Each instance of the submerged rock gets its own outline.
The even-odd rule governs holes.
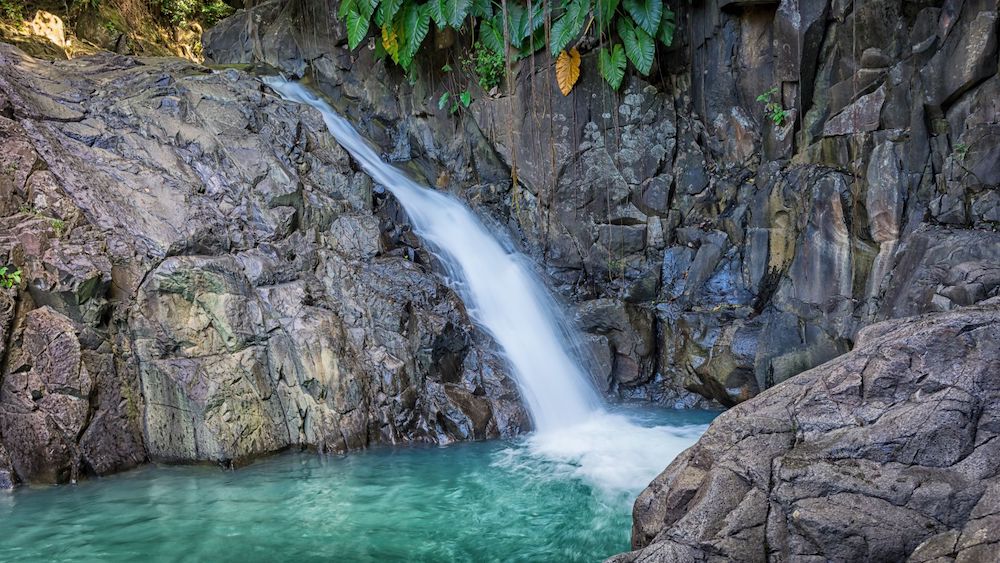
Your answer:
[[[876,324],[863,329],[853,351],[789,380],[722,414],[695,446],[683,453],[639,496],[633,511],[633,552],[610,559],[616,563],[692,561],[992,561],[1000,551],[1000,438],[1000,300],[994,299],[977,306]]]

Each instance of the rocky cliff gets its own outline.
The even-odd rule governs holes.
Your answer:
[[[135,59],[109,54],[56,63],[35,60],[8,46],[0,48],[0,256],[22,279],[0,293],[3,367],[0,377],[0,484],[65,482],[87,474],[103,475],[151,460],[235,463],[292,446],[339,452],[375,443],[440,442],[514,434],[530,425],[514,386],[487,338],[474,330],[457,296],[433,273],[429,255],[415,241],[397,204],[353,167],[347,155],[327,133],[320,114],[280,100],[249,75],[234,70],[216,73],[177,59]]]
[[[1000,550],[1000,352],[1000,299],[980,306],[872,325],[861,330],[855,350],[782,384],[721,415],[696,445],[682,454],[639,496],[634,509],[633,546],[636,551],[613,558],[614,563],[696,561],[833,561],[994,562]]]
[[[260,65],[310,79],[392,159],[440,188],[458,194],[535,259],[586,329],[598,365],[597,383],[612,396],[674,405],[735,404],[853,348],[860,329],[877,321],[975,304],[997,294],[1000,283],[1000,111],[995,1],[715,1],[679,6],[675,47],[660,51],[650,79],[630,77],[617,95],[596,77],[593,51],[584,43],[584,74],[569,97],[559,94],[546,53],[516,63],[500,92],[475,92],[471,108],[454,117],[436,106],[440,94],[459,85],[439,69],[459,58],[467,37],[436,35],[414,77],[375,59],[373,49],[350,51],[328,0],[270,0],[235,14],[205,35],[205,55],[214,64]],[[315,114],[278,100],[249,75],[234,69],[214,72],[177,60],[129,58],[107,54],[49,65],[6,47],[0,52],[1,253],[25,278],[2,297],[4,348],[0,392],[0,479],[48,482],[116,471],[150,459],[236,462],[290,446],[342,450],[377,442],[445,441],[518,432],[529,424],[489,340],[473,329],[456,296],[442,284],[395,201],[353,168]],[[786,117],[776,124],[755,97],[771,89]]]
[[[730,406],[851,349],[859,330],[872,322],[973,304],[997,293],[1000,282],[1000,122],[996,1],[874,0],[862,4],[823,0],[713,1],[679,5],[675,46],[660,52],[649,81],[632,76],[616,95],[596,76],[596,53],[584,47],[583,76],[568,97],[558,92],[551,58],[543,53],[515,64],[501,93],[476,91],[470,110],[456,118],[437,108],[436,99],[457,81],[438,70],[445,62],[458,69],[463,38],[442,33],[426,51],[422,69],[409,81],[365,47],[349,52],[332,2],[321,0],[265,1],[223,22],[205,36],[205,57],[217,63],[264,63],[291,75],[311,77],[391,158],[410,162],[439,187],[462,195],[485,215],[502,223],[577,311],[602,366],[598,383],[614,396],[695,405],[702,396]],[[756,97],[770,89],[785,115],[777,124]]]

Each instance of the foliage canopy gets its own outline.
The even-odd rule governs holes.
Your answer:
[[[433,22],[439,30],[464,28],[476,33],[479,45],[491,52],[494,60],[522,59],[547,46],[552,56],[573,58],[572,52],[585,35],[593,34],[599,39],[598,72],[615,91],[619,88],[629,65],[643,75],[649,74],[654,60],[656,41],[668,46],[672,43],[676,17],[661,0],[550,0],[409,0],[340,0],[338,16],[346,24],[349,47],[354,50],[370,35],[375,35],[377,51],[408,71]],[[566,81],[560,81],[560,88],[567,94]],[[480,57],[485,61],[490,55],[483,53]]]

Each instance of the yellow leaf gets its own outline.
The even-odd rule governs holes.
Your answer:
[[[393,61],[398,64],[399,60],[399,45],[396,30],[390,25],[388,26],[383,26],[381,30],[382,38],[382,44],[387,54],[389,54]]]
[[[581,59],[579,51],[574,47],[568,53],[565,51],[561,52],[556,61],[556,76],[558,85],[561,91],[564,96],[568,95],[579,78]]]

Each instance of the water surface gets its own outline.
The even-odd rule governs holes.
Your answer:
[[[289,454],[269,458],[234,472],[201,466],[150,466],[108,478],[84,481],[80,485],[18,490],[0,497],[0,561],[276,561],[596,561],[629,548],[631,504],[637,494],[673,457],[698,437],[715,413],[702,411],[631,411],[628,416],[613,414],[578,427],[578,432],[532,436],[516,440],[458,444],[446,447],[381,448],[344,456]]]

